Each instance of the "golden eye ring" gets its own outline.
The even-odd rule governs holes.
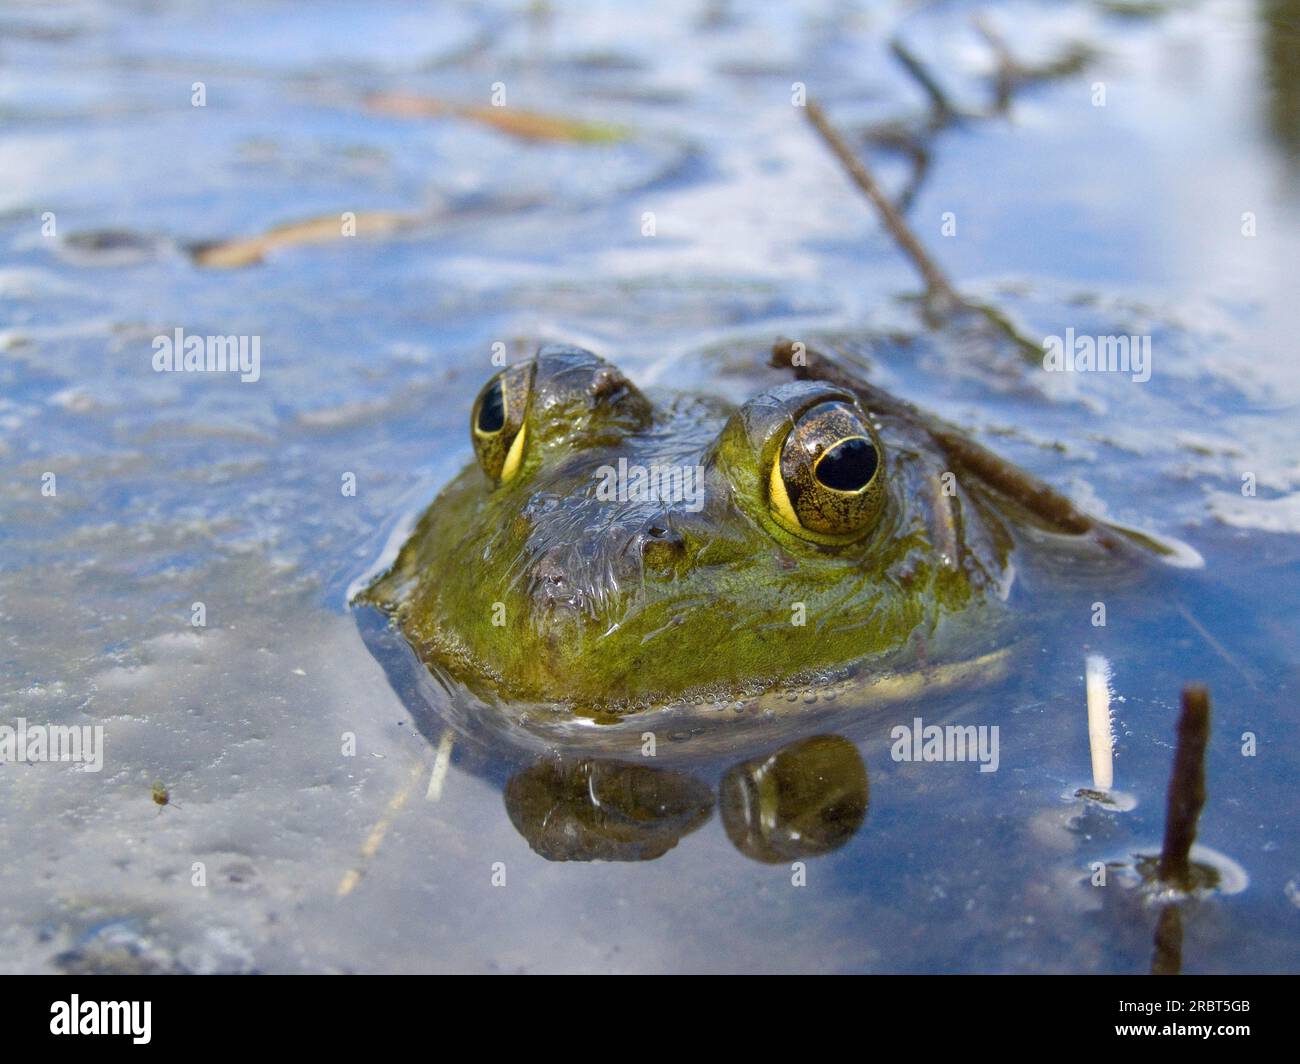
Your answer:
[[[471,439],[480,464],[489,477],[498,483],[509,481],[517,474],[522,462],[527,434],[526,420],[534,364],[530,362],[509,367],[496,375],[485,384],[474,403],[471,415]]]
[[[857,541],[877,523],[886,499],[886,472],[883,447],[873,427],[856,404],[830,400],[816,405],[800,415],[789,430],[771,464],[768,481],[770,513],[781,527],[800,538],[826,545],[840,545]]]

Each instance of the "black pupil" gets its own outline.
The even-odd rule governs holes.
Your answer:
[[[501,379],[496,379],[489,387],[483,396],[478,415],[478,429],[484,433],[494,433],[501,430],[505,422],[504,399]]]
[[[870,482],[878,466],[878,458],[874,446],[864,437],[846,439],[838,443],[823,455],[816,467],[816,478],[827,487],[836,490],[850,492],[859,490]]]

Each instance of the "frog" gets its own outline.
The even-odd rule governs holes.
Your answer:
[[[872,383],[843,358],[782,338],[772,347],[771,362],[789,376],[736,405],[706,394],[644,392],[613,363],[577,345],[548,343],[489,377],[468,411],[473,460],[444,487],[418,521],[394,561],[356,599],[381,611],[443,685],[460,684],[484,705],[509,708],[518,722],[571,721],[607,726],[708,717],[711,723],[808,711],[849,695],[858,707],[894,702],[1005,675],[1017,640],[1012,588],[1038,560],[1056,572],[1093,568],[1129,572],[1172,550],[1158,537],[1093,518],[1057,489],[1004,459],[963,430]]]
[[[535,853],[550,861],[648,861],[662,856],[710,819],[716,805],[727,837],[741,855],[768,865],[824,855],[843,847],[861,828],[867,813],[869,791],[867,769],[855,744],[840,735],[817,733],[727,767],[714,788],[695,772],[605,758],[541,759],[510,776],[502,791],[511,823]]]

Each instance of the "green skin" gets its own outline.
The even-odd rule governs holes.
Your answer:
[[[475,441],[483,464],[499,472],[516,423],[526,426],[514,474],[499,484],[476,462],[452,480],[424,515],[393,566],[362,596],[390,613],[421,656],[484,697],[543,704],[608,723],[636,710],[704,699],[741,699],[854,671],[877,675],[960,654],[983,653],[1005,636],[1005,593],[1020,529],[1033,527],[1036,539],[1106,555],[1131,548],[1131,542],[945,424],[852,377],[826,356],[808,352],[821,380],[794,381],[757,396],[735,410],[713,401],[680,396],[655,406],[611,365],[581,349],[552,345],[507,371],[506,434]],[[883,466],[873,486],[878,511],[864,532],[844,543],[814,542],[793,532],[773,514],[770,473],[801,414],[821,402],[841,402],[860,412],[874,430]],[[602,466],[617,467],[621,458],[630,465],[703,468],[702,509],[677,502],[601,498]]]

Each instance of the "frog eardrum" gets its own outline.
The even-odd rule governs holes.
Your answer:
[[[530,360],[509,367],[491,378],[480,392],[474,404],[471,420],[471,435],[474,449],[480,464],[491,479],[498,482],[509,481],[519,469],[527,436],[526,418],[531,392],[535,363]]]
[[[875,430],[856,403],[834,401],[819,403],[799,416],[772,462],[769,480],[769,499],[773,517],[790,533],[812,541],[833,544],[852,542],[873,527],[885,502],[885,465],[883,449]]]

